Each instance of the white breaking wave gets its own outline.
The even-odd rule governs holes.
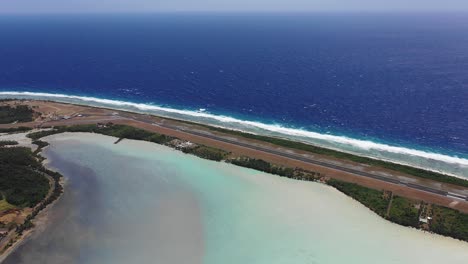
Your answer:
[[[0,97],[11,98],[46,99],[64,102],[96,106],[105,106],[111,108],[123,110],[132,110],[138,112],[153,113],[162,116],[198,122],[221,127],[270,136],[276,136],[309,143],[321,146],[351,153],[418,167],[430,170],[468,178],[468,159],[436,153],[378,143],[366,140],[355,139],[344,136],[338,136],[285,127],[280,125],[268,124],[252,121],[236,119],[232,117],[212,114],[201,111],[195,111],[176,109],[140,103],[135,103],[124,101],[97,98],[93,97],[46,93],[32,92],[25,92],[5,91],[0,93]]]

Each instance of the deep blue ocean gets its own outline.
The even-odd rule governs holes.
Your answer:
[[[145,103],[180,109],[198,110],[203,109],[210,113],[336,135],[341,135],[464,157],[468,155],[468,14],[210,14],[176,14],[96,15],[29,15],[0,17],[0,90],[59,93]]]

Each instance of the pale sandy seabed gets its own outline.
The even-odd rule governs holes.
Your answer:
[[[317,183],[296,181],[222,163],[208,161],[151,143],[127,140],[115,145],[115,138],[99,135],[79,133],[66,133],[46,138],[52,145],[44,152],[51,164],[67,177],[66,192],[51,210],[48,222],[42,232],[38,232],[7,259],[6,263],[207,263],[318,263],[322,264],[355,263],[433,263],[466,264],[468,259],[468,243],[396,225],[381,218],[360,204],[330,187]]]

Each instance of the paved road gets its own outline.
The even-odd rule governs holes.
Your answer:
[[[169,129],[180,131],[189,134],[206,138],[243,147],[291,159],[327,168],[350,173],[358,176],[370,178],[390,183],[405,186],[414,189],[451,198],[453,198],[468,201],[468,196],[461,194],[449,192],[422,185],[401,181],[397,179],[387,177],[358,170],[323,161],[316,160],[299,155],[282,152],[277,150],[246,143],[228,139],[211,134],[196,131],[181,129],[180,127],[164,124],[158,124],[139,118],[134,118],[134,120]]]
[[[164,128],[178,131],[193,135],[202,137],[247,148],[295,160],[326,168],[353,174],[357,176],[365,177],[403,186],[414,189],[455,199],[468,201],[468,196],[458,193],[449,192],[442,190],[422,185],[406,182],[396,179],[375,174],[362,171],[347,167],[324,161],[317,160],[295,154],[287,153],[274,149],[262,147],[256,145],[229,139],[208,133],[184,129],[180,127],[172,125],[159,123],[157,125],[153,120],[133,115],[123,115],[104,118],[105,114],[102,119],[92,120],[95,122],[103,122],[114,121],[120,119],[132,120]],[[74,120],[73,123],[81,123],[77,120]],[[86,123],[90,121],[83,120],[82,122]]]

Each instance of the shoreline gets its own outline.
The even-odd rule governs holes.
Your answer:
[[[304,182],[312,184],[318,184],[322,187],[329,188],[334,191],[338,194],[346,198],[351,200],[354,206],[363,206],[367,210],[380,219],[388,222],[393,225],[404,228],[408,228],[417,232],[427,233],[444,240],[451,241],[455,241],[458,243],[467,244],[468,242],[463,240],[429,231],[409,226],[404,226],[389,220],[382,217],[370,208],[366,206],[360,201],[354,197],[348,195],[335,187],[324,182],[296,179],[273,174],[273,176],[280,176],[280,178],[287,178],[284,180],[288,180]],[[63,135],[75,135],[79,137],[108,137],[113,139],[114,143],[117,142],[124,141],[128,144],[134,144],[138,143],[143,144],[147,144],[149,145],[154,144],[164,148],[167,148],[172,151],[181,152],[188,155],[195,156],[195,158],[206,159],[202,157],[195,155],[191,153],[186,153],[178,149],[164,144],[160,144],[148,141],[135,139],[124,139],[104,134],[89,132],[64,132],[61,133],[50,135],[50,137],[58,136]],[[219,161],[214,161],[218,163],[222,163],[225,165],[232,165],[257,172],[263,172],[259,170],[230,163],[225,160]]]
[[[335,170],[293,159],[285,155],[270,153],[254,148],[256,146],[267,147],[274,150],[319,160],[326,160],[335,164],[342,165],[368,173],[377,172],[382,175],[393,176],[397,179],[403,178],[410,182],[416,182],[437,186],[443,190],[461,191],[468,194],[468,188],[409,176],[379,167],[365,165],[294,149],[289,149],[266,142],[224,134],[218,131],[211,131],[199,125],[181,122],[159,117],[93,107],[89,107],[45,101],[31,101],[27,103],[36,107],[37,111],[47,112],[49,108],[64,114],[71,114],[75,117],[66,119],[36,121],[25,124],[31,127],[55,127],[51,130],[31,134],[33,139],[38,140],[42,137],[53,134],[67,132],[91,132],[123,138],[147,141],[164,145],[176,139],[180,142],[170,143],[173,148],[207,159],[221,161],[229,157],[229,163],[241,162],[237,165],[263,171],[268,173],[295,179],[311,181],[326,181],[330,178],[371,189],[389,191],[395,195],[444,206],[462,212],[468,213],[468,201],[462,201],[453,197],[436,195],[423,191],[412,189],[408,186],[399,184],[387,183],[374,179],[364,178],[345,171]],[[204,146],[202,153],[184,149],[184,142],[192,142],[199,146]],[[231,140],[235,139],[238,144],[223,141],[212,137],[221,135]],[[367,205],[352,195],[344,193],[349,196],[375,212],[371,205]],[[304,176],[302,169],[309,175]],[[122,131],[131,133],[123,135]],[[242,146],[246,142],[251,145]],[[112,133],[116,133],[122,136],[116,136]],[[369,192],[366,190],[360,189],[360,191]],[[342,192],[338,187],[332,186]],[[377,213],[385,219],[383,215]],[[194,131],[198,133],[189,133]]]
[[[32,208],[33,212],[37,209],[37,215],[33,216],[30,221],[33,223],[33,226],[23,231],[21,235],[18,234],[16,230],[12,230],[9,232],[14,232],[14,236],[15,242],[10,246],[3,251],[0,255],[0,263],[2,263],[13,253],[20,247],[25,243],[35,234],[39,231],[40,233],[47,224],[47,220],[52,209],[62,196],[65,186],[66,182],[63,176],[56,183],[56,179],[47,174],[45,177],[49,178],[49,180],[51,187],[47,196],[36,205]],[[48,165],[49,162],[47,158],[41,155],[42,151],[49,146],[42,147],[35,144],[31,142],[31,143],[23,147],[31,148],[32,151],[38,151],[36,154],[37,158],[41,159],[41,163],[44,168],[52,172],[58,173],[52,168]],[[57,184],[61,187],[61,191],[60,195],[49,203],[42,209],[38,209],[42,205],[56,193]]]
[[[344,136],[338,136],[297,129],[271,124],[266,124],[254,121],[237,119],[233,117],[212,114],[204,112],[163,107],[155,105],[117,100],[96,98],[95,97],[33,92],[22,92],[6,91],[0,93],[0,97],[9,98],[14,98],[26,100],[48,100],[68,104],[141,114],[142,115],[154,115],[163,118],[177,120],[181,122],[195,123],[210,126],[273,137],[283,138],[291,141],[302,142],[341,152],[357,155],[404,165],[440,173],[447,174],[454,177],[462,177],[457,175],[458,173],[437,169],[444,165],[448,170],[455,166],[463,168],[465,179],[468,177],[468,159],[435,152],[429,152],[425,150],[420,150],[361,139],[356,139]],[[415,164],[403,156],[418,157],[420,164]],[[379,152],[378,156],[368,154],[369,150],[373,150]],[[434,168],[433,162],[442,162]],[[200,120],[193,120],[189,118],[192,117]],[[343,148],[336,147],[338,144]],[[245,129],[241,129],[242,125]],[[251,130],[259,130],[255,132]]]
[[[460,176],[456,174],[447,173],[440,170],[434,170],[430,168],[411,165],[404,163],[397,162],[393,160],[375,156],[344,151],[340,149],[331,147],[324,147],[320,145],[314,145],[314,144],[279,136],[273,136],[254,134],[250,132],[235,128],[227,128],[225,127],[187,120],[168,117],[142,111],[133,111],[129,109],[114,108],[105,106],[99,106],[83,104],[73,102],[36,99],[11,99],[2,99],[9,101],[34,101],[46,103],[55,103],[64,105],[68,105],[72,107],[78,107],[89,108],[97,110],[105,110],[122,113],[130,115],[150,116],[162,120],[166,120],[174,122],[206,128],[212,132],[222,131],[222,133],[226,132],[234,135],[239,134],[243,137],[249,139],[246,135],[256,136],[266,138],[276,139],[294,143],[298,143],[338,153],[346,154],[347,155],[379,162],[384,163],[389,163],[389,165],[399,165],[401,166],[438,174],[466,181],[468,182],[468,177]],[[449,157],[464,160],[463,158],[448,156]],[[133,124],[135,127],[142,127],[137,124]],[[432,153],[438,155],[443,155],[445,154]],[[326,154],[327,158],[333,158]],[[4,127],[0,123],[0,128]],[[343,160],[342,158],[338,158],[338,160]],[[0,96],[4,93],[0,92]],[[364,162],[356,162],[360,164]],[[13,128],[18,126],[12,126]],[[6,127],[11,127],[7,125]],[[262,141],[261,143],[266,143]]]
[[[303,170],[296,167],[295,169],[271,164],[264,161],[246,157],[228,158],[231,153],[226,153],[221,157],[212,160],[212,156],[205,153],[195,152],[174,145],[170,142],[180,139],[174,138],[168,138],[166,142],[154,142],[139,138],[125,138],[127,139],[159,144],[160,145],[205,159],[228,163],[242,167],[248,168],[296,180],[317,182],[325,184],[329,186],[360,203],[384,219],[401,226],[410,227],[420,230],[453,238],[462,241],[468,242],[468,238],[465,233],[443,233],[453,231],[444,231],[437,232],[424,226],[421,222],[422,212],[426,211],[426,218],[428,214],[427,211],[431,209],[434,205],[397,196],[393,196],[393,191],[390,198],[381,197],[380,203],[386,203],[385,208],[387,213],[383,214],[372,200],[379,199],[378,197],[388,195],[385,189],[381,195],[379,191],[372,190],[361,186],[332,179],[328,179],[316,172]],[[88,130],[94,126],[78,127],[69,127],[70,129],[59,129],[54,131],[38,132],[34,134],[33,138],[39,138],[66,133],[88,133],[100,135],[109,136],[115,139],[114,144],[118,144],[124,137],[117,137],[108,131],[131,128],[125,126],[111,125],[106,128],[111,130]],[[404,216],[393,218],[390,213],[396,206],[391,204],[393,199],[407,204],[396,210],[412,210],[413,217]],[[460,221],[464,224],[464,220],[459,220],[454,220],[456,225],[460,224]],[[132,128],[135,133],[144,133],[136,128]],[[363,194],[370,197],[371,203],[368,198],[360,199]],[[417,207],[418,211],[415,212],[411,207]],[[462,218],[468,215],[459,214]],[[215,148],[210,151],[217,151]],[[408,209],[404,206],[410,206]]]
[[[28,104],[41,113],[54,113],[54,119],[47,118],[39,121],[10,125],[0,125],[0,128],[11,128],[24,126],[35,127],[45,127],[79,125],[113,122],[117,124],[133,126],[145,130],[171,136],[201,144],[231,151],[241,155],[259,157],[267,161],[283,165],[300,167],[305,166],[314,170],[321,170],[325,173],[344,180],[361,184],[367,187],[380,189],[389,187],[403,195],[409,195],[401,185],[395,186],[367,180],[352,174],[326,169],[301,162],[293,161],[287,158],[279,158],[278,156],[215,140],[206,137],[206,135],[212,135],[234,140],[241,143],[245,143],[255,146],[260,146],[286,153],[291,153],[321,161],[325,161],[372,173],[376,173],[385,177],[390,177],[397,180],[410,183],[417,183],[455,193],[460,192],[468,197],[468,188],[461,188],[456,185],[426,179],[378,166],[364,164],[330,156],[313,153],[299,149],[292,149],[241,135],[231,134],[208,129],[206,125],[200,125],[188,122],[159,117],[152,115],[135,113],[104,108],[92,107],[50,101],[30,100],[18,100],[22,104]],[[447,176],[462,181],[465,187],[468,182],[464,179]],[[192,135],[191,131],[203,132],[203,135]],[[69,120],[56,117],[61,115],[70,116]],[[420,193],[419,197],[423,200],[428,198]],[[446,206],[450,203],[446,201],[442,203]],[[13,99],[8,102],[15,102]],[[77,113],[81,113],[77,118]],[[440,199],[435,200],[440,203]],[[464,211],[468,211],[468,206]]]
[[[353,238],[351,234],[358,235],[360,231],[350,231],[353,230],[363,230],[360,232],[366,232],[366,227],[370,230],[380,227],[380,230],[388,230],[381,233],[390,235],[389,240],[393,246],[401,246],[402,251],[398,251],[407,256],[413,256],[412,250],[407,251],[405,244],[401,244],[397,235],[393,237],[393,234],[399,234],[409,241],[421,242],[429,248],[438,248],[443,253],[442,247],[447,249],[447,252],[453,252],[456,257],[456,252],[464,252],[468,244],[448,237],[438,236],[417,230],[391,224],[384,220],[355,200],[349,197],[323,185],[319,184],[295,181],[290,179],[282,178],[242,168],[232,166],[222,162],[212,162],[200,159],[191,155],[184,155],[180,152],[166,146],[155,144],[148,144],[149,142],[133,140],[123,140],[120,144],[123,146],[116,146],[113,144],[118,138],[99,134],[81,133],[73,133],[59,134],[49,137],[43,139],[51,143],[50,153],[55,153],[52,157],[52,161],[58,166],[58,162],[76,162],[78,157],[82,156],[87,157],[87,153],[92,156],[76,164],[84,164],[92,170],[89,173],[93,174],[93,170],[100,170],[101,164],[109,164],[108,168],[114,168],[96,176],[106,182],[113,182],[112,171],[119,171],[118,167],[113,166],[109,161],[115,160],[113,157],[121,156],[122,160],[133,159],[133,157],[141,157],[141,161],[146,160],[146,156],[152,153],[161,153],[161,155],[152,160],[160,160],[169,162],[174,165],[179,164],[190,164],[180,171],[188,173],[177,173],[185,176],[173,178],[175,182],[180,183],[182,188],[189,188],[190,192],[200,193],[200,197],[207,198],[205,190],[213,190],[212,186],[210,182],[205,180],[210,179],[214,180],[220,178],[233,179],[235,183],[239,182],[248,184],[244,186],[242,183],[239,190],[250,190],[253,186],[258,192],[254,192],[252,196],[248,196],[249,191],[243,194],[245,198],[250,197],[248,200],[255,197],[270,197],[267,195],[272,195],[273,197],[264,201],[262,199],[256,200],[259,203],[254,202],[250,203],[249,210],[242,211],[246,213],[238,212],[232,214],[241,216],[239,223],[246,223],[241,219],[250,218],[248,211],[257,208],[269,208],[266,214],[258,214],[264,216],[263,221],[267,221],[268,225],[272,222],[279,224],[279,227],[285,228],[280,230],[291,230],[291,233],[298,232],[305,235],[296,236],[292,235],[290,237],[298,239],[292,241],[312,241],[317,241],[313,236],[312,230],[322,230],[317,233],[317,238],[325,238],[322,236],[332,237],[342,232],[335,232],[332,230],[327,231],[325,227],[331,227],[334,225],[327,225],[328,221],[319,220],[315,221],[317,218],[316,212],[321,211],[325,219],[336,214],[340,214],[347,217],[340,217],[340,219],[349,218],[348,220],[338,221],[347,227],[340,228],[337,230],[345,230],[344,234],[348,234],[347,238]],[[16,257],[19,254],[25,258],[30,260],[25,263],[33,262],[31,258],[26,258],[26,256],[30,256],[29,252],[47,252],[48,244],[43,244],[43,242],[51,241],[52,251],[51,255],[54,256],[57,252],[61,252],[62,247],[57,247],[62,239],[67,237],[67,233],[57,236],[53,235],[51,240],[51,235],[57,233],[61,234],[69,228],[61,229],[50,228],[61,222],[62,216],[66,217],[66,215],[52,213],[50,219],[51,221],[45,232],[31,237],[24,247],[18,249],[17,253],[11,255]],[[297,245],[302,245],[307,252],[307,247],[312,252],[322,251],[319,249],[310,249],[310,244],[294,243],[288,247],[284,248],[284,252],[278,250],[277,255],[286,254],[286,252],[296,252]],[[168,178],[168,175],[164,174],[157,177],[150,175],[149,176],[130,181],[130,183],[138,182],[142,183],[147,182],[148,178],[153,178],[154,180],[147,183],[158,183],[164,178]],[[72,178],[80,182],[88,180],[87,172],[82,173],[77,169]],[[120,230],[132,222],[132,218],[126,219],[130,222],[121,222],[122,226],[114,226],[114,231],[112,237],[119,236]],[[219,189],[207,197],[215,198],[218,197],[224,197],[222,188],[229,186],[224,184],[218,185]],[[223,203],[219,204],[217,208],[223,208],[228,212],[232,212],[228,201],[222,198]],[[418,243],[414,245],[418,255],[424,256],[424,246]],[[60,208],[75,208],[70,206],[74,203],[69,204],[60,202],[56,206],[53,211],[54,212]],[[191,175],[191,168],[195,165],[201,168],[206,168],[207,172],[203,169]],[[369,235],[369,237],[375,238],[379,241],[388,241],[385,236]],[[298,194],[308,194],[304,196],[298,196],[306,198],[295,204],[290,203],[295,201]],[[103,218],[93,214],[88,216],[94,219],[106,219],[106,214],[100,214]],[[101,252],[98,244],[91,244],[93,252]],[[67,155],[67,148],[77,148],[75,154]],[[204,222],[208,228],[218,226],[213,222]],[[93,162],[101,156],[110,158],[103,159],[103,163]],[[276,214],[283,217],[276,218],[271,222],[267,219]],[[126,248],[123,254],[131,254],[132,248]],[[198,175],[209,174],[208,178],[199,178]],[[400,253],[390,253],[389,256],[401,256]],[[74,188],[65,190],[73,193],[78,190]],[[63,160],[55,160],[54,156],[61,159],[61,155],[65,155]],[[84,208],[79,215],[83,215],[88,209]],[[231,197],[236,200],[237,195],[232,196],[228,193],[227,197]],[[152,189],[153,184],[149,184],[146,190]],[[73,166],[65,166],[62,168],[80,168]],[[255,250],[250,252],[254,257],[257,254]],[[9,258],[6,262],[10,262],[14,263],[13,258]],[[61,201],[71,201],[64,196]],[[266,257],[271,257],[271,253],[265,252]],[[249,224],[249,228],[255,229],[255,225]],[[322,256],[326,257],[328,253],[325,250]],[[126,185],[118,185],[123,186],[122,190],[127,190]],[[145,255],[148,251],[137,251]],[[463,263],[463,259],[452,262]],[[308,239],[306,240],[299,240],[300,236]],[[159,165],[149,165],[157,169]],[[131,206],[136,202],[132,200],[133,201],[127,206]],[[222,227],[225,221],[218,222]],[[105,209],[112,205],[106,203]],[[275,211],[281,207],[287,211],[280,210]],[[332,208],[340,208],[345,210],[335,210]],[[234,183],[228,180],[222,182],[229,183]],[[266,233],[265,239],[271,238]],[[442,254],[438,259],[445,259]],[[132,193],[135,190],[131,187],[129,187]],[[86,183],[83,190],[88,189]],[[347,221],[350,221],[350,225],[346,226]],[[433,250],[430,254],[437,255]],[[88,204],[82,200],[73,199],[79,201]],[[272,229],[275,235],[277,229]],[[77,245],[78,243],[71,242],[72,245]],[[465,256],[465,253],[460,253],[460,256]],[[447,259],[457,259],[451,256]],[[227,254],[235,251],[228,250]],[[124,177],[128,173],[121,173]],[[140,167],[147,166],[142,163]],[[102,186],[106,186],[106,184],[101,182]],[[344,242],[338,244],[345,246]],[[124,215],[127,210],[122,210]],[[360,248],[365,254],[365,249]],[[116,193],[128,193],[120,191]],[[113,225],[110,221],[107,225]],[[253,223],[263,224],[257,221]],[[283,234],[279,230],[277,234]],[[96,237],[97,233],[92,233],[96,235],[90,237]],[[272,245],[278,245],[274,241]],[[87,191],[81,193],[86,195]],[[113,197],[113,193],[112,196],[102,196],[105,197]],[[316,205],[317,207],[314,206],[315,203],[321,203]],[[152,245],[149,240],[147,244]],[[88,182],[95,182],[95,179]],[[73,236],[74,232],[68,235]],[[90,153],[100,153],[96,155]],[[90,201],[95,201],[92,197]],[[351,233],[346,233],[348,229]],[[379,230],[376,234],[381,234]],[[257,234],[262,237],[262,233]],[[363,240],[367,242],[373,240]],[[112,187],[115,184],[110,183]],[[72,209],[73,213],[77,211]],[[253,237],[257,236],[251,233]],[[227,239],[232,236],[226,236]],[[128,150],[129,156],[126,155]],[[303,210],[298,211],[301,207]],[[294,216],[295,211],[298,213]],[[218,229],[217,232],[223,231]],[[210,204],[209,200],[205,200]],[[97,211],[103,212],[101,209]],[[216,245],[224,245],[218,243]],[[180,247],[178,251],[183,249]],[[309,206],[305,207],[306,203]],[[270,225],[275,227],[275,224]],[[375,259],[378,259],[378,254]],[[82,148],[77,146],[84,146]],[[132,169],[129,171],[136,171]],[[274,213],[272,215],[268,212]],[[362,224],[363,222],[369,224]],[[403,260],[407,258],[400,258]],[[93,211],[90,207],[89,210]],[[284,238],[288,237],[287,234]],[[115,204],[121,204],[120,202]],[[94,229],[94,232],[98,231]]]
[[[24,232],[22,236],[11,246],[4,252],[0,256],[0,264],[4,261],[13,253],[24,244],[28,242],[28,241],[33,235],[38,234],[43,231],[42,229],[48,224],[48,220],[50,212],[53,208],[57,201],[59,201],[60,197],[48,206],[37,215],[33,220],[34,227]]]

